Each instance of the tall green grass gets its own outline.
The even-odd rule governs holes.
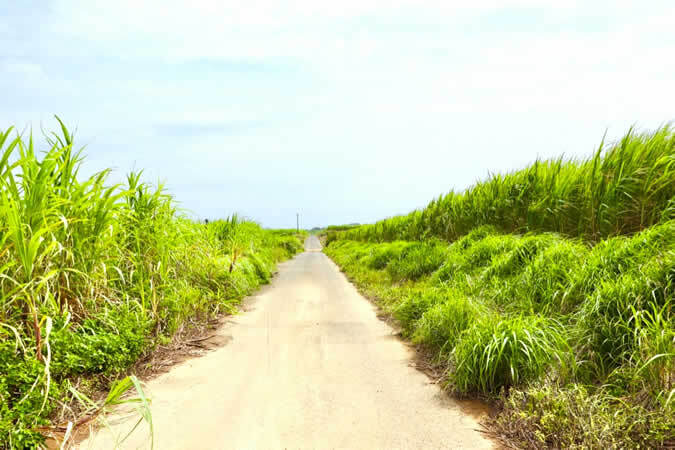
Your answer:
[[[480,225],[491,225],[506,233],[553,232],[590,241],[597,241],[606,237],[637,232],[662,221],[675,218],[675,134],[671,126],[665,126],[655,132],[638,134],[632,129],[617,143],[607,147],[603,141],[592,157],[584,160],[568,160],[561,157],[555,160],[539,161],[524,169],[510,173],[493,175],[463,192],[451,192],[433,201],[425,208],[406,215],[382,220],[374,224],[335,230],[333,239],[340,235],[345,239],[379,242],[398,240],[418,240],[431,237],[454,241]]]
[[[583,161],[543,161],[511,174],[494,176],[460,194],[451,193],[430,204],[426,209],[369,225],[336,231],[324,250],[365,293],[377,299],[384,311],[392,315],[408,337],[448,369],[447,386],[462,395],[475,395],[495,401],[501,408],[490,424],[497,433],[518,448],[660,448],[675,445],[675,317],[672,310],[675,291],[675,135],[669,126],[650,134],[628,133],[620,142],[606,149],[602,145],[593,158]]]
[[[675,330],[672,303],[675,296],[675,221],[667,221],[629,237],[621,236],[608,239],[592,246],[551,233],[522,235],[504,234],[483,226],[439,250],[439,243],[372,243],[338,240],[323,249],[366,293],[378,299],[382,307],[401,325],[403,335],[430,352],[438,363],[448,365],[448,385],[460,394],[501,397],[505,406],[494,425],[523,445],[545,446],[590,445],[602,436],[616,447],[662,446],[675,436]],[[561,400],[545,398],[534,408],[529,396],[543,396],[560,392]],[[427,261],[440,251],[445,261],[428,271]],[[409,253],[405,267],[419,265],[419,270],[391,271]],[[611,423],[610,415],[620,418],[613,429],[594,429]],[[632,420],[636,425],[630,433],[618,427]],[[590,414],[607,414],[589,423]],[[510,429],[511,422],[530,430]],[[573,437],[581,431],[582,440]]]
[[[458,341],[453,351],[453,356],[456,363],[451,378],[460,392],[479,391],[485,393],[493,393],[498,390],[520,384],[525,381],[539,378],[554,364],[565,364],[569,350],[568,339],[561,324],[554,320],[535,315],[504,318],[489,314],[467,328]]]
[[[43,442],[37,427],[49,425],[51,418],[75,421],[66,406],[78,400],[73,392],[73,382],[79,376],[115,378],[156,345],[167,342],[191,324],[203,323],[221,312],[234,312],[237,301],[270,278],[275,262],[293,256],[303,245],[291,234],[264,230],[254,223],[235,216],[203,225],[182,217],[171,197],[160,187],[143,183],[140,172],[129,174],[124,184],[108,184],[109,169],[87,177],[79,176],[83,158],[67,128],[60,122],[60,132],[48,135],[46,151],[37,151],[32,134],[22,136],[10,129],[0,134],[0,447],[33,448]]]

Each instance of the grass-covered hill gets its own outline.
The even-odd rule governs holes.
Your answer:
[[[657,448],[675,445],[675,316],[672,311],[675,294],[675,134],[668,127],[641,136],[633,133],[586,161],[540,161],[521,171],[492,177],[460,194],[451,193],[430,204],[426,209],[369,225],[329,233],[326,251],[357,285],[398,321],[404,334],[447,370],[446,385],[457,394],[488,398],[498,404],[498,413],[488,423],[492,431],[517,448]]]
[[[0,133],[0,447],[34,448],[43,442],[42,427],[78,420],[76,412],[92,407],[81,404],[87,393],[78,391],[84,386],[108,391],[110,383],[142,357],[191,326],[201,325],[219,314],[233,312],[240,299],[270,279],[276,262],[290,257],[303,248],[296,236],[287,230],[270,231],[235,216],[204,225],[182,217],[170,195],[141,181],[141,173],[130,173],[125,185],[109,185],[107,170],[86,178],[78,175],[82,160],[67,129],[63,125],[60,133],[49,135],[46,153],[38,152],[31,136],[20,136],[11,129]],[[118,396],[121,384],[111,390]]]

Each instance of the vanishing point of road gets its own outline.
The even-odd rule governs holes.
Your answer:
[[[147,383],[146,392],[152,399],[152,417],[154,425],[154,449],[336,449],[341,448],[390,449],[491,448],[493,444],[480,433],[476,415],[449,397],[425,375],[412,366],[414,352],[397,337],[389,325],[377,318],[375,307],[358,293],[332,261],[320,251],[318,239],[313,236],[307,239],[305,252],[282,264],[274,280],[246,302],[246,311],[233,317],[216,332],[229,342],[201,357],[189,359]],[[80,448],[103,449],[116,447],[112,435],[125,435],[138,417],[110,417],[110,425],[80,444]],[[120,447],[126,449],[151,448],[147,426],[142,424]]]

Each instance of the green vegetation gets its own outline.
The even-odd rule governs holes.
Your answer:
[[[605,154],[583,163],[538,163],[518,173],[494,178],[461,194],[450,194],[419,213],[337,233],[325,251],[348,276],[400,324],[404,334],[447,370],[446,385],[458,394],[487,398],[500,404],[498,415],[489,421],[492,429],[518,447],[595,448],[659,448],[675,444],[675,317],[672,311],[675,294],[675,187],[673,133],[667,127],[652,134],[638,136],[631,133]]]
[[[538,161],[525,169],[503,175],[495,175],[461,193],[451,192],[433,201],[423,210],[343,231],[340,238],[376,242],[399,240],[417,240],[435,237],[452,242],[480,225],[491,225],[504,233],[551,232],[592,241],[598,241],[609,236],[633,233],[662,221],[675,218],[675,155],[675,133],[669,125],[651,133],[637,134],[631,130],[620,142],[606,149],[603,142],[591,159],[580,161],[559,159],[548,161]]]
[[[325,243],[329,243],[337,238],[339,232],[345,231],[357,228],[361,225],[357,224],[348,224],[346,225],[332,225],[327,227],[321,231],[322,241]]]
[[[78,176],[82,158],[73,146],[73,137],[61,123],[61,134],[49,134],[47,152],[37,155],[32,136],[24,139],[10,129],[0,134],[0,346],[0,447],[33,448],[44,442],[38,427],[75,420],[76,414],[68,405],[82,404],[86,396],[74,387],[90,386],[91,390],[110,389],[114,401],[120,394],[120,386],[131,387],[130,378],[120,384],[109,385],[158,344],[165,344],[190,326],[202,324],[220,313],[233,313],[239,300],[270,279],[276,262],[291,257],[303,247],[293,232],[264,230],[254,223],[235,216],[203,225],[184,218],[178,213],[172,198],[159,186],[154,188],[140,181],[141,173],[130,173],[126,185],[107,185],[108,170],[87,178]],[[88,401],[81,411],[92,407]]]

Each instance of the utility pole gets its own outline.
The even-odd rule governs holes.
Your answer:
[[[299,234],[299,213],[296,213],[296,225],[297,231]]]

